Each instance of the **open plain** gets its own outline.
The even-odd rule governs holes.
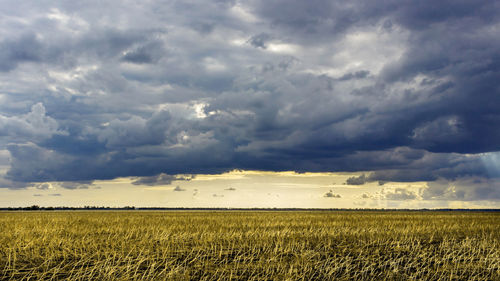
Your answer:
[[[339,212],[301,211],[172,211],[164,212],[142,211],[82,211],[46,212],[0,212],[0,280],[247,280],[482,280],[500,280],[500,214],[496,212],[423,212],[353,211]]]

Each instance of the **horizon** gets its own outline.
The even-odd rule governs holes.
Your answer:
[[[406,209],[398,208],[275,208],[251,208],[213,207],[153,207],[131,206],[61,206],[46,206],[30,205],[32,206],[12,207],[0,207],[0,211],[78,211],[82,210],[95,211],[184,211],[236,211],[436,211],[451,212],[468,211],[491,212],[500,212],[500,208],[418,208],[410,208]]]

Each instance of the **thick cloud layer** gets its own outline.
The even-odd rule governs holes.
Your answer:
[[[4,1],[0,9],[0,151],[9,150],[10,168],[0,183],[1,187],[20,187],[42,181],[81,182],[126,176],[143,177],[135,183],[154,185],[176,180],[174,174],[218,173],[234,169],[314,171],[375,171],[360,178],[350,178],[350,184],[381,181],[455,180],[469,178],[493,179],[499,177],[500,125],[500,53],[500,4],[496,1],[303,1],[172,1],[151,3],[114,1],[79,4],[74,2]],[[396,197],[409,195],[397,192]]]

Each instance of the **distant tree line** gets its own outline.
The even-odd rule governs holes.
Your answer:
[[[94,206],[74,207],[61,206],[55,207],[48,206],[50,207],[43,207],[36,205],[31,205],[33,206],[25,207],[14,207],[0,208],[0,210],[5,211],[43,211],[64,210],[133,210],[137,209],[134,206],[116,207]]]
[[[453,209],[449,208],[433,209],[388,209],[380,208],[382,209],[370,208],[195,208],[173,207],[136,207],[132,206],[116,207],[94,206],[72,207],[63,206],[55,207],[46,207],[35,205],[27,207],[12,207],[0,208],[0,211],[44,211],[67,210],[142,210],[187,211],[191,210],[196,211],[378,211],[376,212],[385,211],[399,211],[403,212],[420,211],[463,211],[468,212],[472,211],[477,212],[500,212],[500,209]]]

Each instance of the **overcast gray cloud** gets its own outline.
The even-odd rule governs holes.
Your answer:
[[[474,177],[485,181],[469,183],[481,195],[487,185],[498,191],[500,136],[500,95],[498,85],[500,66],[499,2],[495,1],[443,1],[437,2],[391,1],[252,1],[241,1],[91,2],[83,4],[72,2],[2,1],[0,11],[0,151],[9,150],[9,171],[0,182],[1,187],[27,187],[32,182],[82,182],[120,177],[136,177],[135,184],[158,185],[180,180],[175,174],[218,173],[234,169],[314,171],[373,171],[362,178],[353,178],[348,181],[357,184],[373,181],[416,181],[457,180]],[[435,197],[431,187],[428,197]]]
[[[485,200],[500,200],[500,181],[496,179],[468,178],[464,178],[457,181],[451,182],[440,180],[428,183],[428,188],[422,189],[422,198],[429,200],[458,200],[462,201]]]

